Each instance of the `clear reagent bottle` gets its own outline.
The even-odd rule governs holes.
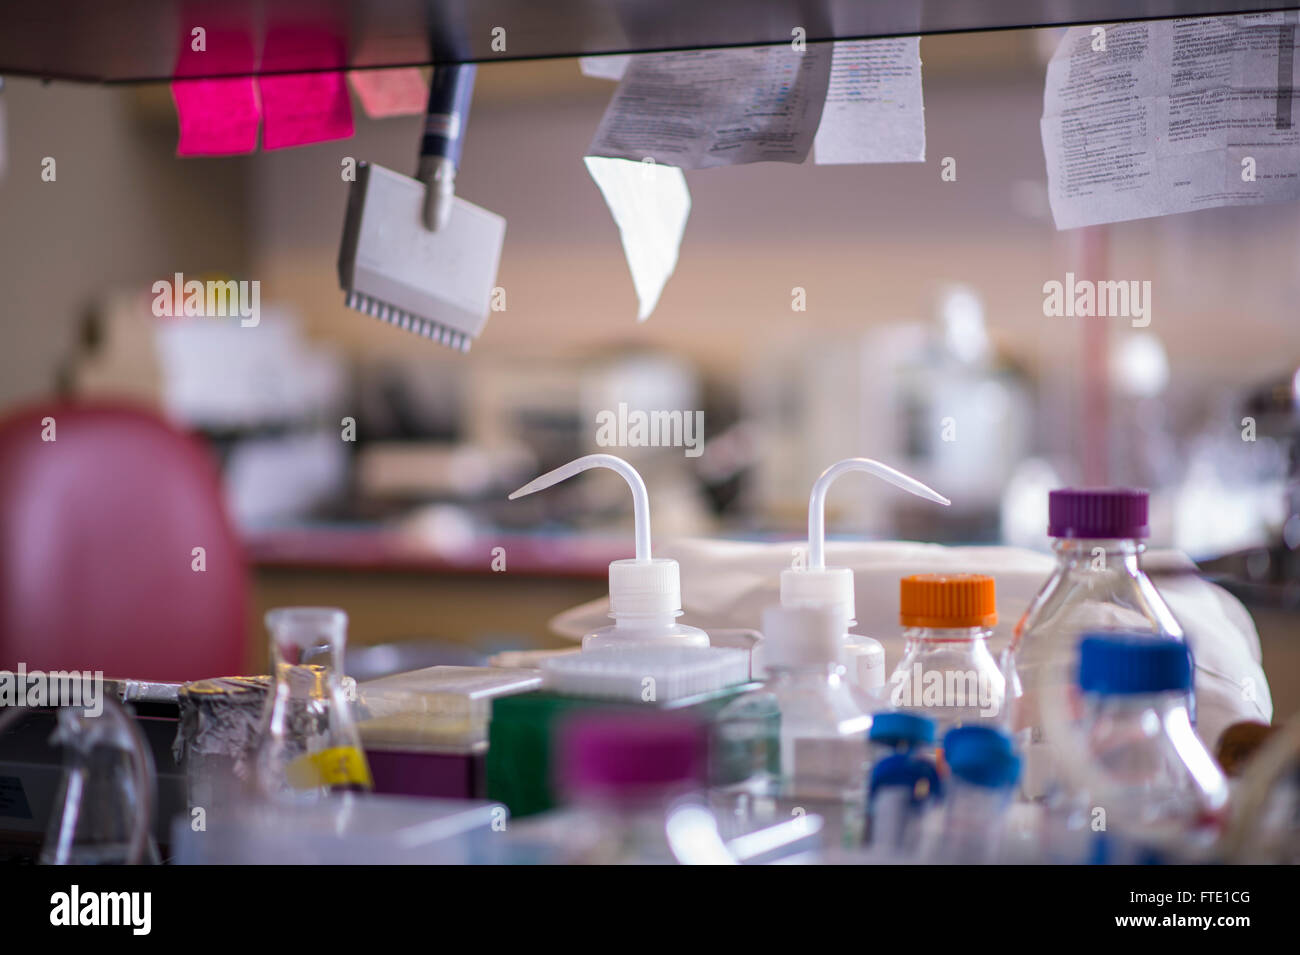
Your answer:
[[[675,619],[682,614],[682,605],[679,563],[673,559],[652,558],[648,491],[638,472],[623,459],[607,454],[592,454],[580,458],[538,477],[509,495],[512,500],[543,490],[586,470],[596,468],[613,470],[625,479],[633,494],[635,533],[635,558],[612,561],[609,566],[609,615],[615,623],[585,635],[582,644],[584,650],[638,646],[709,647],[710,641],[706,631],[678,623]]]
[[[1186,847],[1188,835],[1209,837],[1223,821],[1229,793],[1225,775],[1197,735],[1190,720],[1193,673],[1192,659],[1186,643],[1169,637],[1108,632],[1088,634],[1080,641],[1078,683],[1082,706],[1081,731],[1087,759],[1073,761],[1093,804],[1105,806],[1114,827],[1144,842]]]
[[[869,826],[866,842],[872,848],[898,861],[914,861],[922,847],[927,813],[940,802],[943,790],[936,767],[930,759],[909,752],[887,756],[872,768],[868,790],[868,810]]]
[[[863,813],[872,699],[847,681],[839,653],[844,621],[840,607],[810,605],[798,607],[769,607],[763,614],[763,639],[759,651],[767,681],[764,687],[737,698],[719,713],[715,727],[715,747],[750,754],[748,777],[731,781],[730,792],[757,797],[754,805],[773,809],[777,817],[802,810],[824,814],[830,830],[859,840]]]
[[[977,725],[960,727],[949,731],[943,738],[944,761],[949,771],[942,834],[936,846],[941,861],[962,864],[987,864],[998,860],[1005,822],[1021,767],[1020,759],[1014,754],[1011,737],[995,727]]]
[[[1013,723],[1025,761],[1021,790],[1027,798],[1040,799],[1048,793],[1057,774],[1053,764],[1053,746],[1045,727],[1044,706],[1061,704],[1070,692],[1078,667],[1078,636],[1085,631],[1112,630],[1159,634],[1183,640],[1183,629],[1139,564],[1148,533],[1148,496],[1145,490],[1122,488],[1056,489],[1049,494],[1049,535],[1052,539],[1057,565],[1014,629],[1007,669],[1017,681]]]
[[[811,604],[830,604],[839,607],[846,625],[840,639],[840,657],[850,681],[867,692],[878,692],[885,684],[885,651],[878,640],[849,632],[856,624],[853,570],[846,567],[827,567],[825,563],[825,500],[831,486],[842,474],[852,471],[869,473],[914,495],[947,506],[950,501],[929,487],[893,468],[868,458],[848,458],[840,461],[825,470],[813,485],[809,500],[807,566],[788,568],[780,575],[780,602],[787,608]]]
[[[975,723],[998,723],[1005,720],[1005,676],[987,645],[997,621],[995,579],[983,574],[925,574],[903,577],[900,583],[900,619],[906,639],[903,656],[889,679],[889,704],[900,709],[919,712],[933,719],[941,731]]]

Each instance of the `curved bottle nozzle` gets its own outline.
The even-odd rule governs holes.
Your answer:
[[[610,611],[615,618],[677,616],[681,611],[680,574],[678,563],[670,559],[654,559],[651,555],[650,523],[648,493],[641,477],[633,467],[621,458],[607,454],[591,454],[575,460],[535,479],[509,495],[511,500],[548,488],[583,471],[599,467],[614,471],[624,478],[633,493],[635,528],[635,559],[614,561],[610,564],[609,581]]]
[[[632,491],[634,507],[636,561],[644,563],[651,560],[650,522],[648,493],[644,482],[635,468],[619,457],[608,454],[599,453],[584,456],[538,477],[510,494],[507,499],[513,500],[543,490],[584,471],[594,468],[604,468],[614,471],[623,477]]]
[[[790,606],[823,603],[838,605],[850,623],[854,622],[855,614],[853,573],[849,568],[825,567],[825,498],[832,483],[841,475],[850,471],[863,471],[874,475],[912,494],[945,505],[951,504],[949,500],[924,484],[891,467],[868,458],[850,458],[838,462],[825,470],[815,482],[810,495],[808,527],[808,563],[805,569],[788,569],[782,572],[780,587],[782,605]]]
[[[809,570],[823,570],[825,566],[824,558],[825,540],[825,498],[832,483],[841,475],[850,471],[860,471],[872,474],[914,495],[947,506],[951,501],[921,482],[897,470],[872,459],[864,458],[848,458],[840,461],[826,469],[815,482],[811,491],[809,509]]]

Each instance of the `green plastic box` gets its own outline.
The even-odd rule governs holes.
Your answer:
[[[554,725],[569,714],[591,710],[626,712],[650,708],[696,715],[704,723],[709,723],[724,706],[741,694],[759,688],[761,683],[751,682],[665,703],[617,702],[579,698],[540,691],[496,698],[492,702],[486,769],[487,798],[505,804],[513,817],[527,816],[554,808],[560,803],[553,778],[552,746]]]

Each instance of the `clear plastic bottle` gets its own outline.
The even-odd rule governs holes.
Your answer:
[[[703,789],[706,760],[706,733],[702,726],[689,718],[666,714],[605,714],[576,716],[560,726],[557,739],[560,786],[573,810],[557,814],[556,851],[559,860],[571,864],[669,864],[680,863],[727,864],[734,861],[728,854],[715,819],[698,793]]]
[[[1081,639],[1078,681],[1082,712],[1078,731],[1086,757],[1070,761],[1092,805],[1104,808],[1108,826],[1144,843],[1186,849],[1211,836],[1223,821],[1229,793],[1225,775],[1196,734],[1191,722],[1192,660],[1185,642],[1146,634],[1095,633]]]
[[[899,861],[915,860],[924,842],[926,813],[938,804],[943,792],[938,772],[932,760],[909,752],[887,756],[872,768],[868,790],[869,829],[866,841],[872,849]]]
[[[854,571],[845,567],[829,567],[825,565],[825,500],[831,486],[841,475],[853,471],[869,473],[912,494],[947,506],[950,502],[936,491],[895,469],[869,458],[848,458],[840,461],[825,470],[814,483],[809,500],[807,567],[799,566],[783,570],[780,579],[780,601],[784,607],[831,604],[839,608],[844,622],[839,644],[839,659],[844,666],[848,680],[865,692],[879,694],[884,688],[886,659],[883,645],[876,639],[850,632],[855,625]]]
[[[944,759],[950,773],[945,792],[945,809],[941,836],[936,844],[936,854],[939,861],[961,864],[986,864],[998,861],[1006,816],[1021,768],[1019,758],[1014,754],[1011,738],[1000,730],[989,726],[975,725],[951,729],[943,739]]]
[[[540,476],[509,495],[512,500],[543,490],[593,467],[613,470],[624,478],[633,494],[636,558],[610,562],[609,568],[609,615],[615,623],[584,635],[582,645],[584,650],[639,646],[710,647],[710,639],[705,631],[675,622],[682,612],[679,564],[675,560],[652,558],[648,491],[638,472],[623,459],[607,454],[592,454],[580,458]]]
[[[962,725],[1005,721],[1005,677],[987,645],[997,620],[995,582],[991,576],[971,574],[943,575],[929,574],[904,577],[900,584],[900,618],[906,641],[902,658],[889,679],[889,704],[900,709],[920,712],[934,720],[941,732]]]
[[[753,797],[758,820],[768,811],[774,819],[802,812],[817,812],[825,816],[830,840],[855,845],[861,838],[868,750],[867,743],[873,700],[848,681],[839,655],[843,621],[842,611],[834,606],[772,607],[764,611],[761,656],[766,686],[736,699],[719,713],[715,725],[717,751],[751,753],[747,776],[732,783],[730,790]]]
[[[1025,759],[1022,794],[1036,800],[1048,794],[1057,773],[1053,763],[1053,747],[1045,729],[1044,706],[1049,695],[1059,702],[1069,693],[1077,669],[1077,640],[1084,631],[1108,630],[1141,632],[1183,639],[1183,630],[1139,564],[1147,531],[1148,498],[1146,491],[1121,488],[1059,489],[1049,494],[1049,532],[1057,559],[1056,567],[1015,628],[1006,667],[1016,678],[1013,724]]]
[[[371,775],[349,705],[342,692],[341,677],[348,616],[335,608],[296,607],[272,609],[265,617],[271,636],[274,684],[267,700],[254,759],[254,787],[261,796],[302,800],[314,799],[332,791],[364,791],[372,789]]]

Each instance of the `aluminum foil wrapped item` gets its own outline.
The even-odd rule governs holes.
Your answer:
[[[179,725],[172,753],[179,763],[186,754],[224,755],[234,759],[243,759],[255,743],[263,707],[272,682],[269,676],[237,676],[201,680],[183,685],[178,694]]]
[[[227,803],[250,776],[252,754],[257,741],[263,708],[273,682],[269,676],[237,676],[202,680],[184,685],[178,693],[179,725],[172,752],[178,763],[186,765],[188,800],[191,809],[199,807],[209,812]]]
[[[185,766],[189,807],[202,808],[207,814],[224,809],[242,795],[252,775],[254,758],[267,699],[274,682],[270,676],[227,676],[185,684],[178,693],[179,723],[172,750],[175,760]],[[305,698],[299,706],[292,706],[290,717],[294,736],[306,739],[319,733],[321,715]],[[317,666],[296,667],[291,679],[323,680],[325,671]],[[340,681],[344,696],[350,705],[356,706],[357,684],[352,678],[344,677]]]
[[[257,740],[265,701],[273,682],[272,677],[261,675],[212,678],[186,684],[178,691],[179,725],[172,751],[179,764],[187,754],[222,755],[242,763],[249,758]],[[354,679],[345,676],[340,680],[345,699],[354,704],[357,699],[357,685]],[[297,718],[306,719],[308,714],[298,714]]]

